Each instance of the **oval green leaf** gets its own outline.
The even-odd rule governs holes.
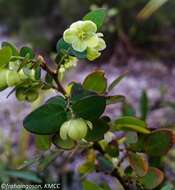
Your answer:
[[[60,106],[55,104],[45,104],[37,109],[31,113],[25,118],[23,123],[24,127],[24,128],[33,133],[45,135],[49,134],[53,134],[59,131],[60,127],[62,124],[62,123],[66,121],[67,117],[65,110]]]
[[[147,124],[143,121],[137,118],[128,116],[123,116],[125,117],[122,117],[116,120],[113,127],[113,130],[119,130],[134,131],[145,134],[149,134],[150,132],[148,128],[147,129]]]

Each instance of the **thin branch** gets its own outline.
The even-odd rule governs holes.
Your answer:
[[[43,57],[42,56],[38,56],[39,61],[40,59],[41,65],[40,63],[41,68],[51,75],[56,83],[57,85],[57,91],[58,91],[65,95],[66,93],[65,89],[64,88],[61,84],[58,78],[58,74],[57,71],[52,70],[45,61]]]

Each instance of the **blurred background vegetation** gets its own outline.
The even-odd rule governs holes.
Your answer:
[[[112,53],[117,51],[120,58],[121,49],[125,49],[125,55],[130,56],[150,56],[169,59],[175,59],[174,51],[175,27],[175,15],[174,11],[175,5],[175,1],[171,0],[152,0],[156,2],[149,6],[145,12],[141,9],[148,3],[148,0],[134,0],[130,1],[126,0],[112,0],[108,1],[104,0],[36,0],[38,1],[32,0],[28,1],[22,0],[14,0],[8,1],[4,0],[0,0],[0,24],[4,29],[4,33],[15,36],[16,35],[25,42],[31,42],[36,47],[42,50],[49,51],[54,51],[56,42],[66,27],[68,25],[74,21],[79,19],[90,9],[94,9],[98,7],[105,7],[108,11],[108,18],[104,30],[106,39],[108,43],[108,51],[105,55],[107,59]],[[154,10],[155,4],[162,5],[161,6]],[[149,13],[154,12],[149,17]]]
[[[135,107],[137,107],[142,89],[147,91],[150,98],[149,102],[150,106],[149,118],[153,119],[148,122],[153,125],[159,123],[158,127],[174,127],[174,117],[175,111],[174,94],[175,96],[174,84],[175,68],[164,67],[175,60],[175,0],[152,0],[150,4],[148,0],[62,0],[0,0],[0,41],[5,35],[5,38],[16,39],[19,44],[30,44],[40,52],[49,53],[54,52],[57,41],[61,36],[66,27],[73,22],[82,18],[88,11],[102,6],[108,10],[108,18],[104,26],[103,30],[108,47],[100,60],[103,64],[109,60],[113,60],[109,63],[124,65],[130,57],[145,59],[149,60],[155,58],[163,62],[163,66],[155,61],[149,63],[145,61],[130,63],[129,68],[122,68],[110,66],[103,66],[110,80],[127,69],[131,71],[130,72],[122,90],[122,87],[116,90],[128,95],[130,103]],[[67,174],[59,173],[56,169],[61,167],[63,161],[67,155],[61,153],[61,161],[56,159],[58,152],[43,152],[35,149],[34,140],[26,131],[21,131],[23,118],[25,113],[29,112],[30,108],[24,104],[20,107],[16,100],[12,99],[10,103],[1,101],[0,120],[2,127],[6,126],[6,132],[3,127],[0,133],[0,182],[20,182],[22,178],[24,183],[28,181],[38,183],[42,178],[45,182],[56,181],[64,184],[64,189],[78,189],[79,180],[73,171],[72,166],[66,167]],[[169,182],[164,182],[175,187],[175,167],[174,163],[175,157],[175,150],[173,149],[166,158],[162,159],[162,168],[165,168],[166,174],[169,178]],[[82,79],[93,68],[83,65],[83,69],[81,68],[76,71],[68,78]],[[38,174],[30,173],[14,173],[13,169],[25,169],[31,167]],[[125,113],[132,112],[136,112],[129,103],[125,109]],[[19,117],[16,116],[18,112],[22,113]],[[118,108],[121,114],[123,109]],[[8,103],[11,105],[9,114],[9,107]],[[46,167],[51,163],[51,167]],[[18,176],[18,180],[13,177]],[[14,122],[6,122],[11,120]]]

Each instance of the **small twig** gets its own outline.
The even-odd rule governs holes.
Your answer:
[[[42,56],[38,56],[38,58],[41,62],[40,67],[41,65],[41,68],[51,75],[56,83],[57,85],[57,91],[58,91],[65,95],[66,93],[65,89],[64,88],[61,84],[59,80],[57,75],[58,75],[57,71],[52,70],[47,64],[43,58]]]

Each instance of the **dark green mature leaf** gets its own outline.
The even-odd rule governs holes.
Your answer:
[[[4,170],[6,171],[1,170],[0,173],[0,175],[3,175],[16,178],[22,179],[33,182],[38,183],[42,183],[42,179],[35,173],[31,171],[14,170]]]
[[[10,47],[12,51],[12,55],[14,56],[18,56],[19,54],[19,53],[16,47],[12,44],[8,42],[2,42],[2,47]]]
[[[153,132],[146,138],[144,148],[146,153],[151,156],[162,156],[166,154],[170,149],[173,145],[174,141],[174,134],[172,130],[166,129],[160,129]]]
[[[84,180],[82,186],[83,184],[83,190],[103,190],[103,189],[94,183],[91,182],[86,180],[85,182]]]
[[[127,72],[123,74],[118,77],[109,85],[108,90],[108,91],[112,91],[124,78],[126,76]]]
[[[48,150],[49,149],[51,145],[51,141],[49,136],[43,135],[35,135],[35,139],[36,147],[39,149],[44,150]]]
[[[132,168],[139,177],[142,177],[146,175],[148,171],[149,165],[148,167],[148,162],[142,154],[132,153],[134,152],[130,152],[128,153],[129,159],[129,161]]]
[[[93,121],[93,128],[91,130],[89,129],[87,134],[85,138],[88,141],[98,141],[104,138],[104,134],[108,131],[109,127],[107,123],[103,120],[101,119],[97,119],[99,120]]]
[[[27,56],[27,58],[32,59],[35,57],[35,53],[33,51],[30,47],[22,47],[20,51],[20,56],[25,57]]]
[[[162,182],[164,178],[164,175],[162,171],[156,168],[150,167],[147,174],[138,181],[142,182],[140,183],[143,184],[144,188],[150,190],[155,188],[159,186]]]
[[[0,51],[0,68],[2,68],[6,67],[9,62],[12,55],[12,51],[10,47],[3,47]]]
[[[103,70],[97,70],[97,71],[90,73],[85,79],[83,83],[83,86],[85,89],[94,91],[98,93],[105,93],[107,88],[107,79],[105,78],[105,74]]]
[[[86,57],[86,51],[82,52],[75,51],[72,47],[71,44],[66,43],[62,37],[57,43],[56,47],[58,55],[59,54],[63,52],[64,52],[71,55],[76,57],[80,59],[85,59]]]
[[[125,117],[122,117],[116,120],[113,127],[114,130],[119,130],[134,131],[145,134],[149,134],[150,132],[148,128],[147,129],[147,124],[143,121],[137,118],[128,116],[123,116]]]
[[[149,106],[148,103],[148,97],[146,92],[145,89],[142,93],[140,100],[140,105],[141,119],[146,120],[148,113]]]
[[[85,97],[79,100],[72,105],[72,108],[74,112],[77,117],[81,117],[88,120],[94,120],[99,118],[103,113],[105,109],[106,105],[106,98],[102,96],[95,95],[91,95],[86,97]]]
[[[97,95],[96,93],[85,89],[83,87],[80,83],[72,83],[69,85],[72,85],[71,90],[71,99],[72,103],[75,103],[79,100],[85,97],[87,97],[91,95]]]
[[[66,121],[67,117],[65,110],[61,106],[54,104],[46,104],[42,106],[35,110],[26,117],[23,123],[24,127],[29,131],[33,133],[45,135],[49,134],[53,134],[59,131],[60,126]]]
[[[36,80],[40,80],[41,76],[41,69],[38,65],[35,69],[35,78]]]
[[[56,96],[49,98],[46,102],[46,104],[53,104],[58,105],[65,109],[66,109],[66,103],[67,105],[65,98],[62,96]]]
[[[93,11],[92,11],[87,14],[83,17],[83,20],[90,20],[96,24],[97,26],[97,27],[99,31],[102,26],[105,20],[107,15],[107,11],[104,9],[98,9]]]

